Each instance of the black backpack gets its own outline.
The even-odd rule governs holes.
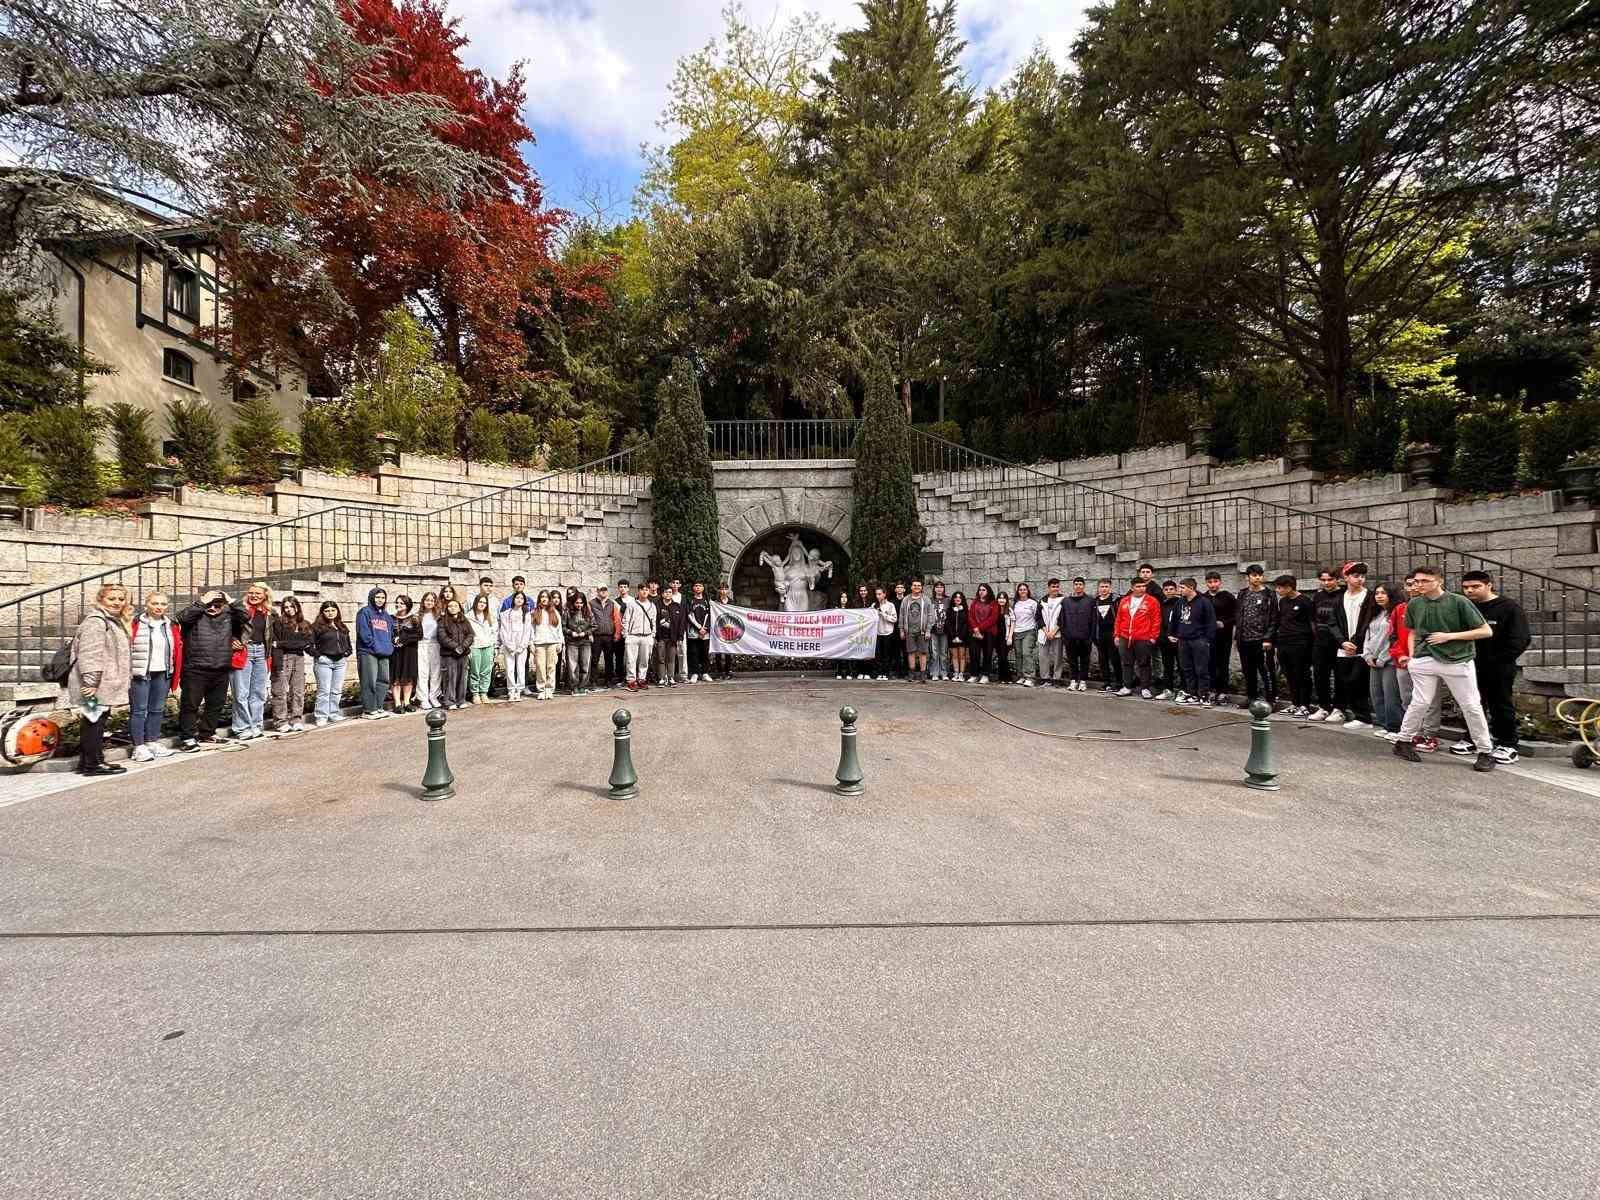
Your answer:
[[[40,669],[40,676],[43,681],[65,687],[69,679],[73,661],[73,644],[69,641],[58,647],[46,665]]]

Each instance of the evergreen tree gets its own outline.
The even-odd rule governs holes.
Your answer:
[[[155,461],[158,451],[150,426],[150,412],[125,401],[118,401],[109,406],[105,414],[112,433],[122,485],[140,495],[147,493],[150,486],[150,465]]]
[[[660,576],[704,581],[710,588],[722,575],[719,528],[714,479],[699,388],[689,362],[679,357],[658,390],[658,416],[655,429],[654,470],[651,491],[654,538],[654,571]]]
[[[919,520],[910,454],[910,426],[891,379],[880,369],[868,377],[862,422],[856,440],[851,539],[851,569],[856,578],[890,581],[916,576],[926,533]]]
[[[228,436],[229,447],[242,477],[249,482],[267,482],[276,478],[275,452],[282,448],[284,432],[281,417],[272,399],[263,393],[235,402],[237,421]]]

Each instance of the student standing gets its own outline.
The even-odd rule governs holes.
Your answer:
[[[892,660],[891,677],[903,679],[907,677],[906,649],[903,640],[897,636],[891,648]],[[895,607],[897,617],[907,593],[906,585],[902,582],[898,582],[894,585],[893,594],[890,598]]]
[[[692,593],[686,612],[688,628],[688,660],[689,682],[693,683],[709,681],[709,655],[711,620],[710,601],[703,582],[696,581],[692,585]]]
[[[1053,577],[1047,580],[1045,598],[1040,602],[1039,621],[1039,673],[1041,686],[1059,686],[1064,670],[1064,642],[1061,629],[1061,619],[1065,598],[1062,593],[1059,578]]]
[[[1401,706],[1396,667],[1392,655],[1392,646],[1394,641],[1393,612],[1397,606],[1398,588],[1381,584],[1372,590],[1375,610],[1368,624],[1362,648],[1362,657],[1368,671],[1370,702],[1374,732],[1392,741],[1396,740],[1404,711]]]
[[[895,662],[896,628],[898,620],[898,608],[882,586],[875,589],[875,607],[878,618],[878,631],[876,649],[876,679],[882,681],[888,679],[893,671]]]
[[[559,592],[542,592],[539,597],[533,616],[532,645],[537,687],[536,700],[547,700],[554,697],[556,685],[556,664],[564,645],[564,635]]]
[[[233,708],[231,731],[238,740],[252,740],[263,736],[273,654],[270,591],[263,582],[251,583],[237,606],[243,618],[231,662],[233,669]]]
[[[1403,710],[1409,707],[1414,691],[1409,668],[1410,652],[1410,632],[1404,616],[1407,605],[1419,592],[1416,577],[1413,571],[1407,574],[1404,583],[1404,601],[1396,607],[1392,622],[1395,634],[1392,654],[1397,670],[1397,677]],[[1434,700],[1424,718],[1420,731],[1413,739],[1413,745],[1421,752],[1436,752],[1439,747],[1438,732],[1442,726],[1444,689],[1440,688],[1435,693]]]
[[[1162,621],[1162,635],[1158,643],[1162,674],[1159,683],[1160,691],[1155,698],[1165,700],[1179,696],[1183,690],[1178,664],[1178,642],[1174,627],[1181,598],[1177,581],[1168,579],[1162,585],[1161,603]]]
[[[1091,598],[1095,616],[1094,640],[1105,692],[1114,692],[1122,688],[1125,679],[1122,661],[1117,646],[1116,628],[1122,599],[1115,595],[1109,577],[1098,580],[1095,596]],[[1131,682],[1131,668],[1126,677]]]
[[[1236,626],[1239,655],[1246,688],[1246,707],[1263,695],[1268,703],[1275,705],[1277,700],[1275,674],[1269,662],[1269,648],[1273,641],[1278,610],[1277,597],[1264,587],[1265,571],[1261,564],[1250,564],[1246,570],[1247,586],[1236,598]]]
[[[532,635],[527,593],[520,589],[513,592],[499,616],[497,635],[498,645],[505,663],[508,700],[514,703],[522,699],[527,687],[527,668]]]
[[[1012,628],[1018,680],[1026,687],[1034,687],[1039,675],[1039,652],[1041,633],[1041,606],[1032,596],[1030,585],[1024,582],[1017,585],[1015,602],[1012,606]]]
[[[275,651],[272,667],[272,718],[277,732],[299,732],[305,730],[306,676],[307,656],[313,648],[312,625],[305,617],[297,597],[290,595],[283,597],[273,618],[272,638]]]
[[[348,661],[353,652],[351,633],[343,621],[339,606],[331,601],[324,601],[320,606],[318,616],[312,625],[313,670],[316,687],[314,706],[314,724],[319,727],[345,720],[340,710],[343,696],[343,685]]]
[[[393,711],[398,714],[413,711],[419,707],[415,702],[418,679],[418,647],[421,636],[421,620],[412,608],[412,601],[408,595],[402,594],[396,597],[394,608],[394,654],[391,661],[391,692],[394,698]]]
[[[419,636],[417,643],[417,691],[421,707],[427,711],[440,706],[440,662],[437,635],[438,618],[440,614],[438,596],[432,592],[425,592],[420,599],[418,616]]]
[[[950,646],[949,623],[950,600],[943,581],[936,579],[932,586],[933,617],[930,626],[930,677],[936,681],[948,681],[950,677]]]
[[[1312,667],[1317,707],[1307,719],[1314,721],[1324,721],[1336,712],[1338,707],[1334,698],[1334,676],[1340,642],[1335,629],[1335,614],[1342,601],[1343,589],[1334,570],[1324,569],[1318,574],[1318,589],[1312,596],[1314,633]],[[1340,712],[1339,721],[1345,719]]]
[[[999,632],[999,609],[987,582],[978,584],[968,612],[969,634],[975,662],[973,668],[979,684],[988,684],[990,675],[995,673],[995,642]]]
[[[468,620],[472,635],[472,644],[468,662],[468,688],[471,704],[482,705],[486,703],[492,680],[495,652],[499,633],[493,599],[485,590],[474,596]]]
[[[238,643],[244,616],[223,591],[213,588],[177,616],[185,651],[184,675],[180,705],[180,750],[192,753],[213,742],[220,723],[232,672],[233,646]]]
[[[467,708],[469,692],[469,662],[474,640],[474,630],[459,600],[453,596],[444,603],[444,610],[438,622],[437,636],[440,650],[441,676],[441,707],[454,710]]]
[[[853,678],[867,680],[873,679],[878,660],[876,650],[877,607],[875,599],[865,584],[858,586],[856,607],[872,612],[871,622],[868,627],[873,633],[873,655],[869,658],[853,661]]]
[[[1513,690],[1519,659],[1532,642],[1531,629],[1526,614],[1518,603],[1495,592],[1492,578],[1486,571],[1466,571],[1461,578],[1463,595],[1475,605],[1493,632],[1491,638],[1475,645],[1475,668],[1478,687],[1494,743],[1494,756],[1497,763],[1516,763],[1519,759],[1519,720],[1513,700]],[[1463,739],[1450,747],[1453,754],[1464,755],[1472,752],[1473,744]]]
[[[659,686],[675,686],[676,644],[673,634],[681,621],[680,607],[669,583],[663,592],[657,610],[654,650],[657,682]]]
[[[964,592],[958,590],[952,595],[949,615],[950,651],[954,682],[967,682],[969,647],[969,619],[967,602]]]
[[[104,762],[103,743],[111,709],[128,704],[130,676],[130,633],[127,590],[119,584],[105,584],[98,588],[94,603],[78,625],[74,636],[66,696],[80,718],[80,747],[77,773],[87,776],[115,775],[127,772],[125,767]]]
[[[847,659],[837,659],[835,663],[835,680],[844,680],[851,672],[854,665],[853,660]],[[837,607],[844,609],[851,607],[851,596],[847,589],[840,589],[837,600]]]
[[[1211,664],[1211,690],[1216,703],[1225,703],[1230,686],[1232,644],[1234,636],[1236,616],[1236,597],[1223,587],[1220,574],[1214,570],[1206,574],[1205,581],[1207,598],[1211,601],[1217,623],[1217,634],[1213,641]]]
[[[1064,598],[1058,623],[1065,654],[1069,690],[1087,692],[1091,647],[1096,646],[1101,601],[1087,593],[1085,578],[1077,577],[1072,581],[1072,593]],[[1114,609],[1108,619],[1114,626]],[[1105,581],[1105,587],[1109,592],[1109,581]]]
[[[627,660],[626,670],[628,689],[636,691],[646,687],[650,664],[650,649],[657,617],[654,607],[649,601],[647,592],[635,598],[629,596],[629,581],[619,580],[617,602],[621,615]]]
[[[1179,583],[1180,592],[1169,626],[1178,657],[1181,680],[1180,702],[1209,705],[1214,702],[1211,694],[1210,655],[1216,632],[1215,612],[1210,597],[1199,593],[1196,580],[1189,576]]]
[[[170,600],[166,593],[154,592],[146,595],[143,614],[133,620],[130,638],[131,669],[129,691],[130,716],[129,735],[133,746],[132,759],[141,762],[170,756],[173,752],[160,741],[167,696],[180,684],[183,654],[182,634],[169,614]]]
[[[1154,648],[1161,633],[1162,615],[1159,601],[1147,594],[1145,581],[1137,578],[1132,581],[1130,592],[1118,604],[1113,627],[1116,641],[1116,649],[1122,663],[1121,674],[1123,683],[1117,694],[1122,697],[1131,695],[1133,682],[1139,682],[1142,699],[1152,699],[1152,664]]]
[[[996,593],[995,602],[998,610],[997,631],[994,648],[996,663],[996,682],[1009,685],[1012,681],[1011,662],[1011,654],[1014,630],[1010,594],[1003,588]]]
[[[619,612],[615,601],[610,598],[607,585],[602,584],[597,587],[590,605],[594,626],[594,641],[592,674],[600,687],[616,688],[625,683]]]
[[[1464,596],[1444,591],[1440,572],[1429,564],[1414,568],[1419,592],[1407,602],[1405,620],[1409,629],[1412,654],[1410,661],[1414,691],[1394,747],[1395,755],[1414,763],[1422,761],[1412,740],[1418,733],[1440,683],[1449,688],[1465,720],[1477,753],[1473,770],[1485,772],[1495,769],[1493,742],[1478,692],[1474,666],[1475,642],[1492,639],[1493,631],[1478,609]]]
[[[573,594],[565,614],[563,624],[565,643],[566,673],[571,695],[581,695],[589,688],[593,666],[593,641],[594,623],[586,596],[580,589]]]
[[[1336,702],[1345,715],[1344,727],[1354,729],[1367,728],[1371,720],[1368,669],[1360,654],[1368,626],[1376,610],[1373,597],[1366,587],[1367,566],[1364,562],[1346,563],[1342,572],[1345,582],[1339,605],[1334,612],[1334,628],[1337,644],[1335,668]],[[1336,719],[1336,712],[1327,718],[1330,722]]]
[[[514,599],[519,594],[523,596],[521,607],[526,614],[530,608],[529,599],[526,594],[526,581],[523,575],[515,575],[512,580],[512,593],[500,602],[499,609],[502,613],[511,607]]]
[[[914,682],[926,682],[928,675],[928,660],[931,642],[931,630],[935,613],[933,601],[925,595],[923,580],[917,579],[912,581],[910,593],[900,605],[898,615],[898,626],[908,667],[908,678]]]
[[[388,716],[383,706],[388,690],[390,661],[394,648],[392,614],[388,611],[386,590],[375,586],[368,593],[366,606],[358,611],[356,621],[356,656],[362,708],[361,719],[372,720]]]
[[[1311,658],[1314,639],[1313,608],[1311,600],[1298,591],[1296,576],[1283,573],[1274,580],[1278,606],[1275,621],[1273,645],[1282,664],[1291,699],[1288,715],[1301,718],[1310,717],[1312,710]]]
[[[734,655],[730,654],[714,654],[710,655],[715,665],[712,676],[714,681],[726,681],[731,679]],[[729,585],[725,581],[718,584],[718,603],[725,605],[730,605],[734,603]]]

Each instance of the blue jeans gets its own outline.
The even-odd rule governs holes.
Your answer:
[[[1373,714],[1372,723],[1375,727],[1392,733],[1398,732],[1405,713],[1406,706],[1402,701],[1397,669],[1392,661],[1381,667],[1372,667],[1369,671],[1369,693]]]
[[[159,672],[143,677],[132,677],[129,688],[130,706],[129,735],[134,746],[159,741],[161,734],[165,703],[170,692],[171,678],[169,672]]]
[[[235,734],[263,728],[266,701],[270,685],[270,676],[264,644],[256,643],[246,647],[246,663],[233,671],[233,711],[231,727]]]
[[[348,658],[332,659],[318,655],[314,660],[314,672],[316,691],[314,711],[316,719],[326,721],[338,715],[342,697],[343,682]]]

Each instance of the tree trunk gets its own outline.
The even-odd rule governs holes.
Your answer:
[[[900,393],[907,421],[911,422],[912,412],[912,386],[910,378],[903,378],[900,384]]]

